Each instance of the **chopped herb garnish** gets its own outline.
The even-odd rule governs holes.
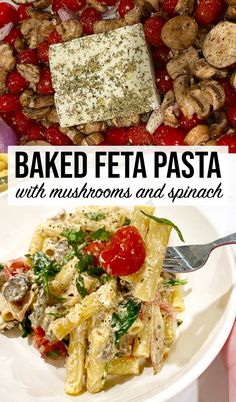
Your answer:
[[[68,312],[69,311],[64,311],[66,312],[50,312],[46,313],[46,315],[50,315],[56,318],[56,319],[58,318],[62,318],[66,316]]]
[[[125,218],[124,222],[122,226],[126,226],[130,225],[131,221],[132,220],[126,217]]]
[[[61,265],[64,265],[70,261],[76,254],[75,250],[71,250],[68,254],[65,255],[61,263]]]
[[[107,216],[103,213],[101,212],[95,213],[97,212],[91,212],[87,213],[84,213],[85,216],[89,219],[93,221],[99,221],[105,218]]]
[[[178,327],[184,322],[182,320],[178,319],[177,320],[177,325]]]
[[[116,344],[117,343],[118,343],[120,339],[128,330],[134,322],[136,319],[138,315],[141,308],[141,302],[136,301],[132,300],[126,300],[119,304],[117,312],[114,312],[112,316],[112,320],[111,325],[113,329],[114,327],[115,333]]]
[[[27,315],[21,323],[22,331],[22,335],[21,333],[22,338],[25,338],[32,333],[32,329],[31,322],[28,316]]]
[[[61,234],[64,238],[65,236],[67,240],[69,245],[70,245],[74,248],[81,244],[85,242],[85,232],[81,230],[77,231],[76,229],[65,229]]]
[[[56,350],[52,350],[47,353],[47,357],[54,359],[58,357],[60,353],[59,351],[55,349]]]
[[[174,230],[176,230],[177,233],[181,241],[185,241],[181,232],[179,228],[171,221],[165,218],[159,218],[155,216],[151,215],[148,214],[143,211],[141,211],[144,215],[153,220],[159,223],[168,225],[172,226]]]
[[[164,286],[179,286],[187,284],[187,280],[177,279],[175,280],[171,280],[162,282],[161,285]]]
[[[43,286],[45,292],[49,295],[54,299],[60,301],[61,301],[61,298],[59,298],[50,291],[49,286],[49,280],[52,279],[61,269],[63,267],[56,262],[57,261],[51,260],[43,253],[41,252],[37,252],[33,255],[32,259],[33,263],[33,269],[36,283]]]
[[[98,278],[99,277],[105,272],[101,267],[97,266],[92,266],[94,267],[88,268],[86,272],[91,276]]]
[[[91,240],[108,241],[110,237],[110,233],[109,232],[105,230],[104,226],[103,228],[100,228],[96,231],[90,233],[89,238]]]
[[[76,280],[76,287],[78,292],[83,299],[88,293],[84,285],[84,281],[81,275],[79,274]]]
[[[103,274],[101,278],[103,282],[104,283],[105,283],[109,282],[112,278],[109,274],[105,273],[106,274]]]
[[[4,266],[1,262],[0,265],[0,271],[4,269]]]
[[[76,267],[79,271],[79,272],[83,272],[87,270],[88,268],[93,266],[93,256],[90,254],[81,254],[79,258],[80,258],[78,264],[77,262]]]

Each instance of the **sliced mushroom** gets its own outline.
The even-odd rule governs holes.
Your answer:
[[[8,321],[7,322],[3,320],[1,316],[0,317],[0,332],[3,333],[6,331],[8,331],[18,326],[19,324],[20,323],[16,320]]]
[[[207,118],[209,116],[211,108],[211,105],[204,93],[199,86],[195,85],[197,86],[191,86],[188,91],[187,97],[186,98],[190,101],[192,101],[192,104],[194,109],[194,113],[196,113],[198,118],[201,119]],[[194,106],[193,104],[194,101]]]
[[[194,0],[178,0],[175,9],[175,13],[181,15],[191,15],[193,11],[194,5]]]
[[[150,116],[148,120],[146,126],[146,130],[153,135],[156,130],[163,122],[164,117],[163,114],[161,107],[159,107],[159,108],[153,111]]]
[[[193,72],[194,71],[194,67],[199,58],[199,56],[197,50],[192,46],[190,46],[190,47],[171,59],[166,65],[167,71],[169,75],[172,79],[174,79],[178,76],[184,74],[189,74]]]
[[[93,25],[93,30],[95,34],[106,32],[117,29],[123,27],[127,25],[124,19],[114,19],[112,20],[104,20],[96,21]]]
[[[15,66],[16,62],[16,59],[13,54],[13,48],[7,44],[0,44],[0,67],[7,71],[7,72],[13,70]]]
[[[224,105],[225,101],[225,93],[223,87],[216,81],[211,80],[201,81],[201,89],[204,95],[207,99],[210,105],[212,105],[214,111],[219,109]]]
[[[54,97],[49,95],[35,95],[30,98],[28,105],[30,108],[37,109],[54,105]]]
[[[225,0],[225,3],[232,6],[236,6],[236,0]]]
[[[230,79],[230,82],[233,88],[236,90],[236,72],[235,72],[231,75]]]
[[[104,136],[102,132],[95,132],[87,136],[82,140],[81,145],[86,145],[88,146],[97,145],[103,142],[104,140]]]
[[[30,288],[30,283],[29,279],[26,275],[22,274],[20,274],[11,278],[4,286],[2,291],[4,296],[7,301],[11,303],[13,302],[17,302],[22,301],[28,292]]]
[[[32,18],[34,18],[38,20],[49,20],[49,21],[53,19],[53,15],[52,14],[45,11],[39,11],[34,8],[30,7],[28,7],[27,10],[27,14]]]
[[[47,114],[47,119],[49,123],[59,123],[59,120],[56,108],[54,107],[52,107],[48,115]]]
[[[211,30],[206,36],[203,45],[203,54],[208,63],[212,65],[217,68],[223,68],[227,67],[236,62],[236,24],[226,21],[222,21],[213,28]]]
[[[22,106],[25,107],[29,105],[31,98],[34,94],[34,91],[31,89],[27,89],[23,91],[20,96],[19,99]]]
[[[177,115],[179,111],[178,109],[178,105],[175,100],[174,92],[171,90],[165,94],[161,107],[163,115],[164,123],[166,125],[172,126],[173,127],[177,127],[179,126],[179,122],[177,118]]]
[[[50,146],[52,145],[48,142],[41,140],[35,140],[33,141],[34,140],[30,141],[26,143],[25,142],[25,146]]]
[[[210,136],[210,134],[208,126],[204,125],[198,125],[189,131],[185,137],[184,142],[187,145],[200,145],[204,143],[209,140]]]
[[[212,66],[203,58],[198,60],[195,63],[194,70],[194,74],[197,78],[202,79],[208,79],[214,76],[217,70],[216,68]]]
[[[142,7],[136,4],[132,9],[125,14],[124,19],[127,25],[132,25],[136,24],[140,22],[142,17]]]
[[[89,4],[87,5],[93,7],[97,10],[102,13],[103,12],[105,12],[107,10],[107,6],[99,1],[97,0],[88,0],[87,4]]]
[[[236,18],[236,5],[234,6],[229,6],[226,12],[226,18],[227,18],[231,20],[235,20]]]
[[[35,109],[27,108],[23,108],[22,113],[27,117],[35,120],[39,120],[45,118],[46,118],[50,111],[50,107],[43,107],[45,108]]]
[[[116,127],[126,127],[135,126],[139,124],[141,120],[141,119],[140,115],[136,114],[138,115],[134,115],[119,117],[112,119],[112,125]]]
[[[32,6],[38,9],[44,9],[48,8],[51,5],[52,1],[53,0],[35,0],[37,1],[33,1]]]
[[[73,127],[71,128],[60,128],[60,131],[66,135],[66,136],[70,138],[75,145],[80,145],[84,137],[84,134],[77,130],[77,129]]]
[[[213,116],[215,120],[215,122],[211,124],[209,124],[210,136],[212,138],[217,138],[224,132],[226,132],[228,125],[227,117],[226,116],[225,112],[221,111],[216,111]]]
[[[22,22],[21,28],[21,32],[25,38],[30,48],[33,49],[37,48],[37,45],[48,38],[49,35],[54,31],[55,27],[52,21],[44,20],[39,20],[35,18],[30,18]]]
[[[77,38],[81,37],[83,33],[83,29],[81,24],[79,21],[73,20],[69,20],[64,22],[63,22],[59,25],[56,28],[57,32],[62,36],[63,42],[69,41]]]
[[[96,122],[92,123],[92,122],[90,123],[85,123],[81,131],[85,134],[87,134],[87,135],[92,133],[102,131],[104,130],[106,126],[104,122]]]
[[[217,141],[216,140],[212,140],[212,139],[208,141],[203,144],[205,146],[216,146],[217,145]]]
[[[197,37],[198,31],[198,26],[195,20],[188,16],[176,16],[167,21],[164,26],[162,30],[161,35],[163,41],[169,48],[178,50],[182,50],[186,49],[193,44]]]
[[[25,78],[25,80],[29,82],[30,85],[28,86],[34,90],[36,90],[36,86],[39,81],[40,77],[40,68],[37,66],[30,64],[18,64],[17,67],[17,69],[21,75]]]
[[[4,68],[0,67],[0,95],[3,94],[6,90],[5,81],[6,83],[6,78],[8,73],[7,72]]]

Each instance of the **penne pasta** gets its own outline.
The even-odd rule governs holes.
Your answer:
[[[118,358],[115,358],[109,362],[108,367],[108,374],[113,375],[138,375],[140,370],[139,369],[139,359],[134,357],[122,357]]]
[[[152,308],[151,304],[145,306],[143,314],[143,326],[140,331],[136,336],[134,341],[133,352],[133,356],[136,357],[141,357],[148,358],[150,355],[151,334],[152,330]]]
[[[1,292],[0,295],[0,307],[1,317],[2,317],[4,321],[12,321],[14,318],[10,308],[9,304]]]

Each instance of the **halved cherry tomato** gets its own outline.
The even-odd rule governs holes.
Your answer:
[[[18,275],[22,273],[28,272],[31,268],[22,260],[24,259],[16,259],[18,260],[13,260],[8,263],[4,268],[3,270],[5,277],[6,281],[7,281],[12,277]]]
[[[110,243],[109,242],[100,255],[100,262],[104,270],[109,274],[114,276],[118,276],[129,275],[139,271],[143,264],[145,259],[145,246],[143,240],[135,226],[125,226],[117,230]]]
[[[108,244],[104,241],[97,241],[95,240],[90,243],[84,248],[84,252],[88,254],[92,254],[93,256],[94,261],[93,261],[95,265],[98,265],[99,263],[99,258],[102,251],[107,245]]]
[[[8,3],[4,2],[0,2],[0,27],[2,27],[7,24],[10,23],[17,23],[18,21],[17,11],[15,7],[12,5]]]
[[[49,342],[45,335],[45,333],[44,329],[40,327],[37,327],[33,329],[34,341],[34,345],[39,351],[42,357],[45,358],[47,357],[55,359],[62,357],[64,357],[67,355],[67,351],[65,346],[63,342],[57,341],[59,342]]]

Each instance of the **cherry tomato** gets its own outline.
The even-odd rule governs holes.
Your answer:
[[[108,244],[104,241],[97,241],[95,240],[88,244],[83,250],[84,252],[88,254],[92,254],[93,256],[94,261],[93,261],[96,266],[99,265],[99,258],[102,251],[106,246]]]
[[[233,106],[232,106],[228,108],[227,109],[227,116],[228,122],[231,127],[236,128],[236,105],[235,105]]]
[[[54,125],[48,128],[47,129],[45,133],[45,138],[50,144],[55,145],[73,145],[73,142],[64,134],[60,131],[57,125]]]
[[[210,25],[216,23],[221,18],[225,8],[225,4],[223,0],[200,0],[197,4],[195,11],[195,18],[198,23],[202,25]]]
[[[63,8],[63,0],[53,0],[52,3],[52,9],[55,13],[56,12],[61,8]]]
[[[163,45],[164,46],[153,47],[152,50],[152,54],[154,62],[160,67],[165,67],[165,66],[171,57],[171,51],[167,46]]]
[[[134,0],[120,0],[118,8],[118,15],[119,13],[120,17],[124,17],[124,15],[132,9],[134,8]]]
[[[27,139],[28,141],[43,140],[45,139],[46,127],[40,123],[34,123],[29,129],[27,133]]]
[[[8,73],[6,81],[6,86],[10,92],[17,94],[19,94],[25,89],[28,87],[28,84],[24,77],[16,70]]]
[[[105,134],[105,140],[108,144],[115,145],[127,145],[128,141],[127,133],[127,129],[125,128],[118,128],[115,127],[107,129],[107,130]]]
[[[25,5],[27,4],[21,4],[18,9],[17,11],[18,17],[18,21],[20,22],[29,18],[29,15],[27,11],[27,7],[29,7],[29,4]]]
[[[164,94],[165,94],[170,90],[173,88],[173,81],[169,75],[166,69],[167,68],[162,67],[162,68],[157,69],[155,73],[156,81],[156,85],[159,90]]]
[[[84,8],[86,4],[86,0],[63,0],[64,7],[65,6],[70,10],[74,11],[75,12],[79,11]]]
[[[12,28],[12,29],[9,33],[4,39],[4,43],[14,46],[14,44],[17,39],[21,39],[23,36],[20,31],[20,30],[16,28]]]
[[[232,86],[231,87],[230,80],[227,78],[223,79],[218,80],[220,84],[223,88],[225,93],[225,106],[228,107],[232,106],[232,105],[236,104],[236,92]]]
[[[152,135],[146,130],[145,125],[141,125],[143,124],[137,126],[131,127],[129,128],[127,133],[128,139],[129,144],[134,145],[150,145],[152,142]]]
[[[34,345],[39,351],[42,357],[45,358],[54,358],[52,359],[62,358],[66,356],[67,355],[67,351],[63,342],[57,341],[59,342],[49,342],[47,338],[46,337],[44,329],[40,327],[37,327],[33,329]]]
[[[12,125],[14,129],[20,136],[24,135],[28,135],[27,134],[34,122],[32,119],[30,119],[23,114],[22,111],[19,110],[14,113],[12,117]]]
[[[13,260],[8,263],[4,268],[3,270],[5,277],[6,281],[8,281],[11,277],[24,273],[28,272],[31,268],[22,260],[24,259],[20,259],[16,260]]]
[[[92,34],[93,32],[93,23],[96,21],[101,20],[101,13],[93,7],[87,7],[82,13],[80,19],[81,23],[83,27],[83,30],[85,34]]]
[[[8,3],[4,2],[0,2],[0,27],[2,27],[7,24],[10,23],[17,23],[18,21],[17,11],[16,8]]]
[[[54,93],[54,91],[52,85],[50,69],[47,67],[40,69],[40,79],[37,85],[37,89],[40,94],[45,95],[50,95]]]
[[[16,94],[6,93],[2,95],[0,95],[0,114],[1,112],[6,113],[13,112],[21,109],[21,105],[18,97]]]
[[[39,63],[37,52],[35,49],[22,49],[17,55],[17,63],[20,64],[29,64],[38,65]]]
[[[114,6],[117,2],[117,0],[98,0],[100,3],[108,6]]]
[[[175,9],[178,2],[178,0],[163,0],[162,7],[162,9],[170,16],[168,17],[173,17],[175,14]]]
[[[162,125],[158,127],[153,136],[153,141],[155,145],[168,146],[184,145],[184,140],[185,134],[181,129],[163,125]]]
[[[47,40],[44,41],[37,45],[38,58],[40,62],[47,63],[49,62],[49,44]]]
[[[203,120],[200,120],[195,113],[191,119],[189,119],[180,111],[179,117],[179,121],[182,129],[183,130],[187,133],[188,132],[196,126],[203,123]]]
[[[110,243],[109,242],[100,255],[100,262],[104,270],[109,274],[114,276],[118,276],[129,275],[139,271],[143,264],[145,259],[145,246],[143,240],[138,231],[136,227],[132,226],[125,226],[117,230]]]
[[[51,35],[49,35],[47,40],[50,45],[60,43],[62,42],[62,38],[60,34],[55,30],[54,31],[49,34]]]
[[[217,141],[217,145],[226,146],[228,146],[229,152],[230,153],[236,153],[236,132],[230,135],[225,135],[222,137]]]
[[[163,43],[161,37],[161,32],[165,22],[163,19],[157,16],[152,16],[146,20],[144,24],[144,30],[147,41],[152,45],[156,46],[160,46],[164,44]]]

